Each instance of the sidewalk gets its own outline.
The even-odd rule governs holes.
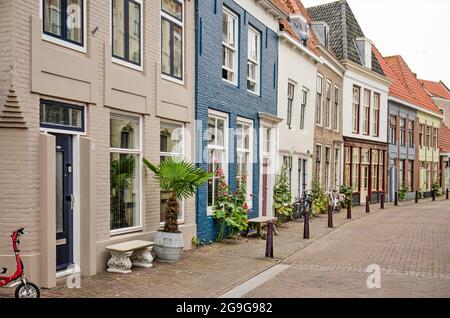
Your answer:
[[[379,204],[373,204],[369,215],[365,213],[365,206],[352,208],[352,220],[347,220],[345,210],[338,214],[334,214],[334,229],[327,228],[327,214],[312,219],[310,226],[310,240],[303,240],[303,223],[292,222],[278,227],[279,235],[274,237],[274,259],[268,259],[264,258],[266,241],[253,237],[231,240],[202,247],[185,253],[181,262],[176,264],[168,264],[155,261],[152,269],[133,269],[132,273],[127,275],[113,274],[104,272],[92,277],[81,277],[81,289],[70,289],[66,287],[65,279],[59,279],[57,288],[50,290],[43,290],[43,297],[178,297],[217,297],[273,266],[282,262],[290,262],[287,258],[303,248],[315,242],[326,235],[349,222],[369,217],[382,211]],[[386,203],[386,213],[395,213],[396,207],[391,203]],[[400,206],[415,205],[414,201],[400,202]],[[432,199],[421,200],[420,205],[424,205]],[[445,200],[441,196],[437,201]]]

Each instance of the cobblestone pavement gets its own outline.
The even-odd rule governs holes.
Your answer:
[[[245,297],[450,297],[450,203],[444,201],[415,206],[405,206],[379,213],[342,227],[288,258],[285,263],[290,264],[289,269],[249,293]],[[366,282],[369,275],[366,270],[370,264],[378,264],[381,269],[381,289],[368,289]]]
[[[167,264],[155,261],[152,269],[134,269],[131,274],[124,275],[103,272],[94,277],[81,277],[81,288],[68,289],[64,278],[59,279],[57,288],[42,291],[43,297],[198,297],[217,297],[247,281],[277,264],[289,264],[290,268],[246,295],[248,297],[312,297],[359,296],[363,297],[396,296],[450,296],[449,248],[450,236],[450,202],[441,200],[437,202],[424,201],[419,206],[409,202],[396,207],[388,203],[385,211],[379,210],[378,205],[373,205],[370,214],[366,214],[363,207],[353,208],[353,220],[347,220],[345,211],[334,215],[334,229],[327,229],[327,216],[321,216],[313,219],[310,226],[311,240],[302,240],[303,223],[292,222],[279,227],[279,235],[274,238],[274,260],[264,258],[265,242],[255,237],[218,243],[185,252],[181,263]],[[373,262],[382,266],[382,290],[369,290],[366,286],[367,274],[364,269]],[[0,288],[0,297],[10,297],[13,291]]]

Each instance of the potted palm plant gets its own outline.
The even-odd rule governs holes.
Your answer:
[[[157,166],[153,165],[146,159],[143,160],[146,167],[153,172],[156,180],[159,181],[161,191],[170,194],[165,209],[165,221],[164,228],[157,232],[155,239],[155,249],[156,256],[159,260],[167,262],[178,262],[181,258],[184,245],[181,233],[178,229],[178,218],[180,207],[179,200],[188,198],[195,194],[197,188],[204,184],[213,175],[197,167],[193,163],[183,160],[175,160],[171,158],[167,158]]]

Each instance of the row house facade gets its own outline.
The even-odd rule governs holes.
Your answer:
[[[57,277],[73,265],[84,275],[93,275],[105,269],[107,257],[105,246],[132,239],[151,239],[161,225],[166,197],[153,177],[143,169],[142,157],[156,163],[169,156],[184,157],[193,161],[194,150],[190,132],[194,131],[195,110],[195,5],[193,1],[175,0],[150,1],[134,0],[89,1],[85,0],[63,1],[46,0],[2,1],[0,7],[0,49],[1,102],[0,123],[0,236],[5,239],[16,227],[25,227],[30,234],[23,245],[22,257],[31,279],[44,287],[55,287]],[[184,201],[180,221],[186,248],[190,248],[191,239],[196,236],[194,199]],[[0,263],[12,266],[13,259],[7,240],[0,240]]]
[[[353,189],[353,204],[365,203],[367,198],[373,202],[379,201],[381,193],[386,192],[387,168],[387,98],[390,82],[385,76],[378,62],[374,56],[373,44],[364,35],[350,7],[346,1],[339,1],[331,3],[312,7],[307,10],[314,22],[322,22],[329,26],[330,47],[336,56],[346,68],[343,81],[343,118],[342,122],[344,143],[343,174],[343,183]]]
[[[430,195],[433,182],[439,180],[439,131],[441,118],[439,111],[418,81],[414,74],[401,56],[382,57],[377,51],[377,57],[384,71],[392,82],[389,95],[389,130],[388,134],[389,148],[389,184],[388,199],[394,200],[395,193],[399,191],[400,187],[407,187],[409,192],[406,198],[413,199],[415,191],[423,191],[426,196]]]
[[[312,34],[309,29],[306,10],[298,0],[283,0],[282,4],[285,11],[289,13],[289,21],[286,19],[280,20],[279,41],[278,103],[278,116],[284,120],[279,126],[278,157],[278,173],[284,163],[287,167],[292,196],[293,198],[302,196],[303,192],[311,189],[311,184],[313,176],[314,124],[310,118],[314,118],[315,93],[317,68],[322,62],[314,45]]]
[[[247,180],[247,191],[249,211],[249,217],[272,215],[273,190],[276,166],[276,150],[278,137],[277,125],[283,120],[277,116],[278,64],[278,19],[286,19],[286,13],[272,1],[266,0],[256,2],[244,0],[196,0],[196,60],[197,64],[196,99],[196,159],[199,166],[215,174],[219,170],[223,173],[230,188],[235,189],[244,176]],[[214,240],[218,232],[218,226],[212,217],[217,191],[219,176],[215,175],[206,185],[197,191],[197,234],[200,239],[209,241]]]

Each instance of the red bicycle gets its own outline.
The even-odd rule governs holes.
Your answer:
[[[15,272],[12,276],[0,276],[0,287],[14,287],[18,285],[15,291],[15,298],[40,298],[40,290],[38,286],[33,283],[28,281],[25,276],[24,271],[24,266],[22,261],[20,257],[20,252],[19,248],[20,242],[20,237],[25,234],[24,229],[22,228],[13,232],[11,236],[12,240],[13,250],[14,250],[17,267]],[[7,272],[7,268],[3,268],[0,272],[1,275],[5,274]]]

